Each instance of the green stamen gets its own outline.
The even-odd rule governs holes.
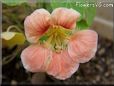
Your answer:
[[[72,33],[72,31],[68,29],[64,28],[60,26],[54,26],[56,25],[49,27],[48,31],[40,38],[40,42],[43,43],[48,47],[53,48],[51,49],[57,52],[59,52],[67,47],[67,45],[66,41],[70,39],[69,38]]]

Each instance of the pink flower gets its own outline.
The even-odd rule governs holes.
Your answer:
[[[21,55],[21,59],[25,69],[32,72],[45,72],[55,77],[55,78],[63,80],[68,78],[71,77],[72,74],[76,72],[79,66],[79,63],[84,63],[89,61],[94,56],[97,49],[97,44],[98,36],[96,32],[91,30],[74,31],[76,27],[76,22],[80,16],[80,13],[72,9],[62,8],[56,8],[51,14],[47,11],[44,9],[40,9],[36,10],[30,15],[26,18],[24,23],[25,29],[25,33],[27,40],[33,45],[31,45],[24,50],[23,51]],[[46,38],[44,39],[40,39],[44,37]]]

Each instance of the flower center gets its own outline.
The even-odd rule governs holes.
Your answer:
[[[54,25],[50,27],[49,28],[46,32],[40,39],[40,43],[42,43],[46,45],[46,46],[51,48],[53,50],[57,52],[61,52],[60,51],[67,48],[67,43],[71,34],[72,34],[72,31],[61,26]]]

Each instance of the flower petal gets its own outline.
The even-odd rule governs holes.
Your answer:
[[[96,32],[91,30],[82,30],[84,31],[80,31],[75,34],[72,36],[70,42],[69,40],[68,49],[69,55],[71,56],[74,61],[78,59],[79,62],[82,63],[88,62],[93,56],[94,58],[95,52],[96,54],[97,46],[98,36]]]
[[[63,26],[64,28],[71,29],[75,28],[77,19],[80,17],[80,12],[79,14],[76,10],[64,8],[57,8],[52,12],[51,17],[51,21],[53,24]]]
[[[34,43],[36,43],[41,35],[48,29],[49,25],[49,19],[50,21],[49,17],[50,19],[50,13],[44,9],[39,9],[37,10],[36,10],[30,15],[25,19],[24,24],[25,30],[25,34],[29,42]]]
[[[60,58],[58,53],[53,53],[52,59],[47,69],[47,73],[50,75],[54,76],[58,75],[61,70],[61,58]]]
[[[45,71],[45,69],[48,64],[46,64],[50,57],[51,60],[52,54],[51,56],[52,52],[50,50],[42,46],[37,45],[39,44],[35,44],[33,45],[32,45],[28,47],[24,50],[22,51],[21,58],[23,64],[26,70],[27,68],[28,71],[35,72],[40,72]]]
[[[64,80],[71,77],[71,75],[75,73],[77,70],[79,66],[79,64],[73,61],[72,60],[67,51],[63,51],[62,54],[61,52],[59,56],[61,57],[61,69],[60,73],[55,77],[58,79]]]

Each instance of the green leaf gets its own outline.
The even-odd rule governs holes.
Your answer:
[[[24,44],[25,40],[25,36],[21,33],[17,32],[3,32],[1,35],[1,37],[3,42],[3,46],[10,47],[12,47],[16,45],[20,45]]]
[[[1,2],[10,6],[14,6],[19,5],[23,3],[26,3],[28,1],[26,0],[0,0]]]
[[[86,4],[84,5],[89,4],[94,4],[95,2],[96,1],[92,2],[91,0],[85,0],[87,1],[83,0],[61,0],[63,1],[59,0],[51,0],[51,5],[53,9],[60,7],[72,8],[79,12],[81,15],[81,16],[78,22],[77,23],[78,28],[81,29],[86,29],[91,26],[92,23],[96,14],[96,7],[95,7],[91,5],[89,7],[87,6],[83,7],[80,5],[82,5]]]
[[[82,21],[81,19],[78,23],[77,21],[77,28],[78,28],[81,29],[79,28],[83,29],[88,28],[88,25],[86,21],[82,19]]]

